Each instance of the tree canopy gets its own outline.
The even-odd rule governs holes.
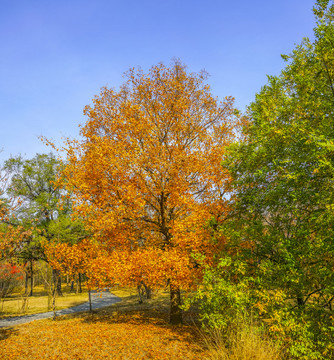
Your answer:
[[[81,130],[82,140],[68,141],[66,146],[67,162],[64,172],[68,186],[76,198],[76,211],[84,220],[111,257],[115,256],[115,265],[108,271],[121,282],[146,280],[152,285],[171,283],[171,290],[190,285],[196,276],[198,265],[191,255],[200,253],[210,260],[217,245],[211,240],[210,231],[205,225],[212,218],[223,218],[227,210],[226,194],[230,181],[228,173],[222,169],[220,163],[227,145],[233,141],[237,118],[234,114],[233,99],[227,96],[221,103],[211,94],[209,86],[205,84],[206,73],[188,73],[184,65],[177,60],[169,67],[160,64],[151,68],[148,74],[132,69],[127,73],[127,80],[119,91],[103,88],[100,95],[93,100],[93,107],[87,106],[85,110],[88,120]]]
[[[244,127],[245,140],[230,147],[225,163],[232,175],[236,200],[233,209],[234,217],[232,228],[239,230],[230,236],[236,241],[229,243],[243,252],[248,260],[247,275],[259,280],[264,291],[283,291],[288,300],[285,305],[290,304],[291,311],[297,307],[303,316],[309,316],[307,321],[309,327],[313,326],[312,334],[317,334],[308,350],[308,359],[317,356],[311,349],[323,342],[327,344],[330,337],[330,327],[326,310],[332,308],[334,279],[333,274],[334,261],[333,230],[334,129],[333,124],[334,84],[334,5],[328,1],[318,1],[314,9],[316,16],[315,40],[304,39],[301,45],[297,46],[291,54],[282,56],[288,63],[279,76],[269,76],[268,81],[249,108],[249,123]]]

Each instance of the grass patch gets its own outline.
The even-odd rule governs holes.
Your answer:
[[[43,313],[49,311],[48,306],[48,296],[46,291],[43,286],[36,286],[34,289],[34,294],[30,297],[26,297],[19,293],[16,293],[0,302],[0,318],[23,315],[26,314],[30,315],[31,314]],[[87,289],[83,286],[83,292],[78,294],[72,293],[69,290],[65,285],[62,289],[63,295],[56,298],[56,310],[59,310],[78,305],[88,301],[88,294]],[[27,302],[25,310],[23,309],[25,299]]]
[[[276,345],[261,332],[260,328],[254,324],[239,323],[238,327],[227,331],[223,331],[218,328],[208,328],[204,330],[202,328],[199,332],[208,351],[209,356],[209,360],[281,360],[283,355],[279,347]]]

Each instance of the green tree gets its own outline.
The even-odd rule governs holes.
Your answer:
[[[333,1],[317,1],[314,8],[317,24],[314,30],[315,40],[306,39],[289,55],[284,55],[287,65],[279,76],[269,76],[268,81],[249,108],[249,123],[244,129],[245,141],[232,146],[225,164],[231,172],[234,182],[236,197],[233,225],[234,230],[237,222],[239,231],[231,242],[248,260],[248,273],[261,281],[262,289],[273,291],[280,289],[285,292],[291,312],[297,312],[310,330],[308,336],[312,341],[298,348],[300,353],[307,352],[307,358],[324,358],[315,349],[316,345],[328,354],[334,348],[329,345],[333,336],[333,324],[326,323],[332,310],[334,291],[334,233],[333,224],[334,194],[333,190],[334,170],[334,9]]]
[[[26,280],[31,279],[31,296],[33,287],[33,265],[36,260],[46,260],[41,243],[44,238],[47,241],[72,241],[76,231],[78,224],[72,223],[69,217],[71,209],[70,203],[65,196],[65,191],[56,184],[57,176],[59,172],[61,164],[52,153],[49,154],[37,154],[33,159],[25,160],[20,156],[8,159],[5,163],[4,170],[7,171],[10,177],[10,182],[7,189],[8,196],[14,197],[20,199],[20,206],[16,209],[14,222],[21,225],[26,229],[30,228],[33,229],[30,236],[26,236],[24,243],[18,255],[21,260],[28,265],[27,269]],[[58,292],[61,292],[60,283],[58,279]],[[58,206],[60,201],[62,201],[62,207]],[[69,240],[69,233],[71,236],[71,240]],[[26,290],[28,285],[26,281]]]

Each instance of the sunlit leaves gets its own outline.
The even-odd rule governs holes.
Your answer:
[[[7,331],[9,338],[2,339],[0,353],[3,359],[21,360],[30,359],[54,359],[58,358],[67,359],[182,359],[205,359],[206,354],[202,347],[198,344],[188,329],[173,329],[166,326],[160,326],[153,323],[148,324],[145,320],[140,321],[140,316],[132,316],[118,321],[89,318],[85,321],[78,319],[71,319],[53,322],[49,321],[36,321],[19,327],[16,333],[11,334],[11,330]],[[1,335],[7,333],[3,330]]]
[[[69,189],[74,193],[76,214],[84,219],[87,226],[101,245],[101,253],[97,260],[89,262],[95,264],[94,274],[102,273],[101,279],[122,283],[136,282],[144,279],[150,285],[163,285],[169,279],[178,285],[188,287],[199,273],[198,266],[191,255],[195,253],[202,253],[210,260],[215,249],[207,223],[212,217],[223,218],[228,210],[226,193],[229,188],[230,176],[220,165],[226,146],[234,140],[237,120],[233,107],[233,99],[228,97],[221,103],[213,96],[205,82],[207,75],[203,72],[199,74],[189,73],[181,62],[175,60],[169,68],[162,64],[152,67],[147,75],[141,70],[130,69],[126,76],[126,81],[119,91],[103,88],[100,95],[95,97],[92,106],[87,106],[84,111],[88,118],[81,130],[82,140],[74,141],[68,140],[64,147],[67,157],[67,164],[63,172]]]

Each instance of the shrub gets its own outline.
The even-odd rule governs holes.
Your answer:
[[[216,360],[281,360],[283,355],[282,355],[278,345],[271,340],[264,334],[263,330],[255,324],[246,321],[244,322],[239,322],[238,326],[232,329],[225,330],[209,327],[200,331],[205,344],[208,349],[210,358]]]
[[[16,265],[6,262],[2,263],[0,263],[0,299],[3,299],[10,295],[20,283],[23,279],[23,270],[21,266]]]
[[[273,360],[281,348],[280,359],[317,360],[325,360],[334,359],[334,318],[329,309],[319,305],[316,297],[301,307],[288,297],[287,293],[281,289],[268,288],[267,282],[261,282],[261,271],[250,276],[251,272],[246,262],[236,258],[225,257],[221,260],[216,268],[207,268],[201,288],[189,302],[197,302],[200,310],[200,317],[206,333],[206,340],[210,343],[209,347],[215,355],[214,359],[262,359],[263,354],[273,352]],[[238,355],[234,354],[251,354],[253,350],[258,355]],[[267,359],[271,359],[268,354]]]

